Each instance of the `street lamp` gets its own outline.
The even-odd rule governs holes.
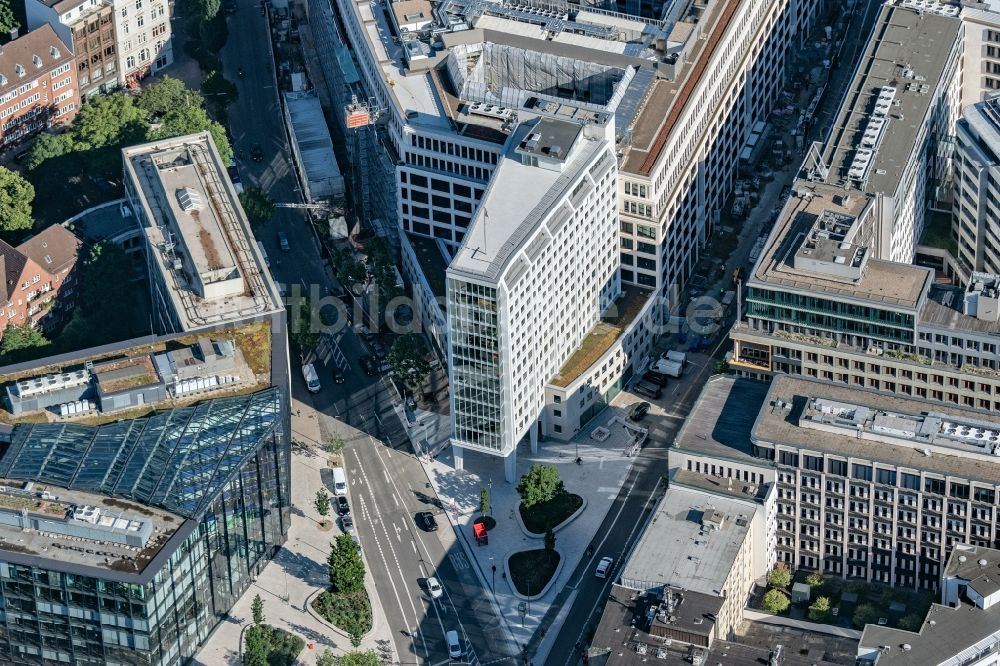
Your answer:
[[[489,497],[489,509],[490,507],[489,515],[492,516],[492,480],[490,477],[488,481]],[[491,561],[494,558],[490,557]],[[495,572],[495,566],[494,568],[494,574]]]
[[[492,591],[495,595],[495,575],[497,567],[494,563],[494,557],[490,555],[490,559],[492,574]]]

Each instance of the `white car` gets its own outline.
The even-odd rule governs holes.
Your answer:
[[[606,578],[613,564],[613,559],[610,557],[604,557],[599,562],[596,568],[595,575],[598,578]]]
[[[443,594],[443,589],[441,585],[438,580],[434,577],[429,577],[426,582],[428,591],[433,599],[440,598]]]

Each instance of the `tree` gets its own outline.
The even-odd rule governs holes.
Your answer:
[[[396,338],[389,352],[387,359],[395,374],[407,384],[412,387],[420,386],[430,371],[431,367],[427,357],[427,347],[423,337],[417,333],[407,333]]]
[[[550,526],[546,531],[544,537],[544,547],[551,557],[555,550],[556,538],[553,530]]]
[[[297,316],[294,310],[288,308],[288,316],[290,321],[289,330],[289,335],[302,352],[315,348],[319,341],[320,335],[318,328],[321,324],[318,314],[306,298],[301,298]]]
[[[324,445],[324,449],[328,454],[339,456],[343,451],[346,445],[344,438],[340,434],[334,433],[328,436]]]
[[[771,586],[782,589],[787,589],[791,583],[791,574],[789,568],[777,566],[768,574],[768,581]]]
[[[244,666],[268,666],[268,661],[269,643],[263,631],[263,627],[257,626],[253,626],[248,629],[245,636],[245,649],[243,657],[243,662]]]
[[[0,230],[5,232],[25,230],[30,229],[33,225],[32,208],[31,204],[35,196],[35,188],[19,174],[0,166]]]
[[[342,534],[335,539],[328,559],[329,571],[329,578],[334,591],[341,595],[356,592],[363,589],[365,572],[364,565],[357,547],[352,537],[347,534]]]
[[[396,285],[396,273],[392,259],[387,246],[381,238],[375,238],[367,242],[366,248],[368,269],[372,273],[383,303],[387,303],[399,294],[399,290]]]
[[[872,604],[866,603],[857,606],[852,619],[854,625],[859,629],[863,629],[866,625],[876,623],[881,613],[876,606]]]
[[[338,282],[347,289],[351,289],[354,285],[363,283],[366,280],[367,274],[364,264],[357,260],[352,253],[346,250],[335,250],[333,261]]]
[[[480,493],[479,512],[484,516],[490,513],[490,493],[488,488],[482,487]]]
[[[187,88],[183,81],[166,75],[151,85],[144,87],[139,95],[135,100],[135,105],[144,112],[150,120],[161,118],[175,110],[186,107],[202,108],[203,100],[200,94]]]
[[[259,594],[256,594],[252,602],[251,608],[252,612],[253,621],[255,625],[259,625],[263,624],[265,618],[264,615],[264,604]]]
[[[264,190],[259,187],[251,187],[246,189],[238,195],[240,202],[249,221],[252,226],[257,227],[265,223],[270,220],[274,213],[275,207],[273,202]]]
[[[563,489],[558,470],[554,465],[536,465],[532,466],[530,470],[519,479],[516,489],[525,508],[530,508],[540,503],[551,500]]]
[[[821,587],[824,583],[824,579],[822,575],[818,572],[810,572],[805,578],[805,583],[811,587]]]
[[[901,630],[913,632],[919,632],[923,624],[924,617],[917,613],[910,613],[900,619],[897,624],[897,628]]]
[[[205,98],[206,103],[215,111],[217,118],[221,119],[226,107],[238,98],[238,89],[233,83],[226,79],[222,73],[217,69],[209,72],[202,83],[201,90]]]
[[[10,325],[4,330],[2,339],[0,339],[0,360],[7,361],[10,355],[22,350],[45,346],[50,343],[29,321],[19,326]]]
[[[818,596],[808,610],[809,618],[814,621],[824,621],[829,614],[831,606],[829,598],[824,596]]]
[[[781,613],[788,609],[790,602],[785,593],[777,589],[771,589],[763,596],[761,607],[765,612],[776,614]]]
[[[317,657],[316,666],[383,666],[383,662],[375,651],[371,650],[363,652],[355,651],[342,656],[336,656],[328,649]]]
[[[73,152],[73,135],[69,131],[56,134],[43,132],[33,142],[26,164],[27,171],[32,171],[48,160],[63,156]]]
[[[122,94],[114,94],[89,98],[87,104],[83,105],[73,122],[72,131],[76,150],[94,150],[131,143],[138,143],[147,136],[148,126],[143,110],[136,106],[132,97]],[[119,154],[117,161],[121,159]]]
[[[127,339],[132,331],[132,313],[120,304],[130,302],[130,293],[133,288],[128,278],[133,274],[132,263],[123,249],[109,241],[102,241],[92,246],[82,265],[79,297],[72,321],[67,325],[59,339],[68,348],[90,347],[113,340]]]
[[[171,110],[162,117],[160,126],[155,129],[150,129],[148,133],[150,140],[168,138],[207,131],[211,134],[214,143],[219,152],[223,164],[228,165],[232,162],[233,152],[224,128],[216,122],[211,120],[203,107],[199,106],[181,106]]]
[[[316,496],[314,505],[317,512],[320,516],[325,517],[329,514],[330,506],[329,496],[325,490],[318,490]]]
[[[359,630],[355,628],[349,632],[349,639],[351,643],[352,647],[356,648],[360,646],[363,638],[363,634]]]
[[[19,29],[20,25],[13,11],[11,0],[0,0],[0,33],[8,34],[15,29]]]

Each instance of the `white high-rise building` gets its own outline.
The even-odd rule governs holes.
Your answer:
[[[954,179],[953,233],[958,241],[957,261],[963,282],[967,282],[973,271],[1000,274],[1000,187],[1000,97],[994,95],[985,101],[967,107],[957,125]]]
[[[613,125],[586,124],[543,118],[517,129],[511,149],[503,155],[463,245],[448,268],[449,365],[451,369],[452,441],[457,466],[461,464],[464,448],[506,457],[505,477],[513,482],[517,444],[527,435],[534,451],[541,426],[539,419],[545,405],[545,387],[619,294],[615,184],[618,169],[609,135]]]

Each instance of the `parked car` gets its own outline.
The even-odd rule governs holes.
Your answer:
[[[418,521],[420,525],[424,530],[429,532],[436,531],[438,528],[436,520],[431,512],[421,512],[418,516]]]
[[[649,402],[641,402],[634,405],[629,412],[629,419],[633,421],[639,421],[647,414],[651,406]]]
[[[379,374],[378,365],[374,358],[368,355],[364,355],[360,360],[362,368],[367,375],[372,376]]]
[[[279,244],[280,249],[286,252],[290,250],[290,246],[288,238],[284,231],[278,231],[277,233]]]
[[[333,380],[336,384],[345,384],[345,377],[343,372],[338,368],[334,368],[332,372],[332,376]]]
[[[432,598],[440,598],[443,594],[443,589],[441,585],[438,580],[434,577],[429,577],[426,582],[428,591]]]
[[[463,657],[463,651],[458,637],[458,633],[454,630],[449,630],[446,634],[446,640],[448,647],[450,659],[458,659]]]
[[[349,514],[341,516],[341,526],[344,533],[350,533],[354,531],[354,523],[352,518]]]
[[[350,513],[350,509],[347,497],[343,496],[338,496],[336,499],[336,511],[339,516],[344,516]]]
[[[643,380],[656,384],[661,387],[665,387],[668,382],[668,377],[661,373],[654,371],[648,371],[641,376]]]
[[[230,179],[238,195],[244,191],[244,187],[242,183],[238,168],[234,162],[227,169]]]
[[[250,152],[251,157],[254,162],[262,162],[264,158],[263,149],[259,143],[255,143],[251,145]]]
[[[598,564],[595,571],[595,577],[605,579],[610,572],[614,560],[610,557],[603,557]]]
[[[662,389],[658,386],[647,381],[640,381],[634,388],[635,392],[652,399],[659,399],[662,394]]]

